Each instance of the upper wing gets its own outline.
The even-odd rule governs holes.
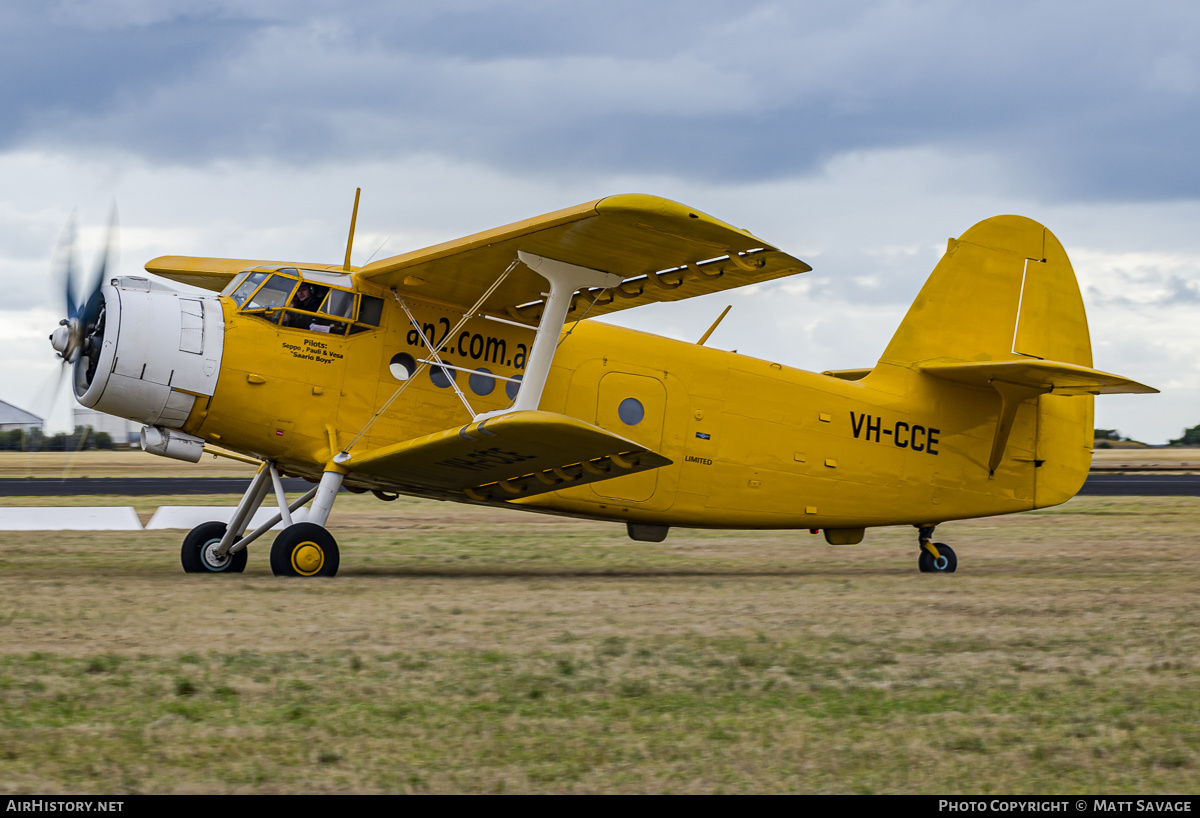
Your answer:
[[[413,296],[468,308],[517,257],[518,250],[581,266],[621,275],[625,280],[619,287],[576,295],[567,318],[592,317],[658,301],[674,301],[809,271],[812,267],[743,230],[675,202],[647,195],[630,194],[613,196],[372,263],[356,271],[357,276]],[[257,267],[289,266],[341,272],[341,266],[258,260],[163,256],[145,264],[150,273],[219,292],[239,271]],[[483,311],[534,321],[540,318],[545,279],[519,264],[482,306]]]
[[[673,301],[808,271],[812,268],[749,233],[677,203],[648,195],[630,194],[610,197],[369,264],[357,273],[362,277],[417,297],[470,306],[516,258],[518,250],[622,276],[626,280],[616,289],[577,294],[568,317],[596,316],[656,301]],[[545,280],[520,264],[483,305],[483,310],[530,320],[540,317]]]

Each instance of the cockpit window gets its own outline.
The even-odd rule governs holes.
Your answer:
[[[301,281],[288,307],[311,312],[317,312],[329,288],[312,284],[306,281]]]
[[[240,307],[266,277],[268,273],[260,272],[253,272],[248,274],[232,293],[231,296],[235,303]]]
[[[313,313],[325,311],[322,302],[327,300],[330,288],[313,284],[307,281],[301,281],[282,319],[282,325],[314,331],[344,333],[344,324],[336,323]]]
[[[349,329],[349,334],[354,334],[364,332],[379,326],[383,303],[382,299],[364,294],[360,296],[359,310],[356,323],[352,324]]]
[[[245,309],[268,309],[281,306],[286,303],[289,295],[296,284],[296,280],[288,277],[277,275],[272,275],[254,296]]]
[[[299,276],[303,279],[317,282],[323,284],[347,288],[351,288],[353,285],[352,277],[345,273],[339,273],[317,270],[303,269],[298,271]]]
[[[223,293],[230,296],[243,311],[284,327],[339,335],[356,334],[379,326],[382,314],[383,300],[377,297],[361,295],[311,280],[313,271],[281,268],[275,271],[253,270],[240,273],[226,287]],[[350,282],[350,276],[325,273],[318,281],[335,278],[338,284]],[[304,276],[298,280],[290,274]]]
[[[329,314],[353,320],[354,315],[354,293],[338,290],[330,290],[320,311]]]
[[[232,278],[221,292],[220,295],[224,296],[228,296],[235,292],[250,273],[249,271],[245,271],[238,274]]]
[[[379,326],[383,305],[383,300],[379,298],[366,295],[362,295],[361,302],[360,312],[358,320],[363,323],[373,326]]]

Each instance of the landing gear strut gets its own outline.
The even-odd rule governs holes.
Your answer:
[[[186,573],[242,573],[247,562],[247,546],[282,521],[285,526],[272,545],[270,562],[274,575],[300,577],[323,576],[331,577],[336,574],[340,561],[336,540],[323,528],[343,480],[343,474],[332,470],[323,473],[320,484],[289,504],[278,472],[273,462],[264,462],[252,480],[229,523],[209,522],[196,527],[185,538],[181,551],[181,562]],[[249,523],[273,487],[279,511],[255,530],[245,533]],[[313,500],[306,521],[293,523],[292,513]]]
[[[919,570],[923,573],[955,573],[957,566],[957,558],[955,552],[947,544],[931,542],[935,526],[920,526],[919,531],[920,554],[918,561]]]

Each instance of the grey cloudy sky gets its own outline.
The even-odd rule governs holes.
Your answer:
[[[162,253],[339,259],[353,187],[365,188],[357,261],[387,239],[384,256],[615,192],[640,191],[678,199],[753,231],[814,264],[808,276],[731,295],[631,312],[622,322],[682,337],[697,337],[726,302],[737,306],[713,343],[811,369],[872,364],[950,237],[996,212],[1018,212],[1046,222],[1072,254],[1089,309],[1097,365],[1164,388],[1162,397],[1098,400],[1098,422],[1157,443],[1200,421],[1200,333],[1192,316],[1200,301],[1198,112],[1200,7],[1193,4],[894,2],[833,3],[673,2],[361,2],[18,2],[0,7],[0,263],[6,289],[3,331],[19,354],[6,370],[17,400],[53,365],[44,339],[59,308],[46,292],[50,253],[70,209],[78,205],[84,246],[94,248],[112,196],[121,204],[123,273]]]

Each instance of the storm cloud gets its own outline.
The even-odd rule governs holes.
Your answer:
[[[1200,8],[1189,4],[976,4],[968,2],[827,4],[697,2],[575,4],[531,1],[506,3],[183,3],[42,4],[17,4],[0,13],[0,70],[8,79],[1,92],[0,147],[128,152],[155,162],[192,164],[255,157],[296,164],[379,159],[431,152],[518,172],[552,175],[579,171],[670,174],[724,183],[807,174],[844,151],[929,147],[994,154],[1007,168],[1012,187],[1055,200],[1098,197],[1131,200],[1191,197],[1200,182],[1200,163],[1192,141],[1198,127]]]

